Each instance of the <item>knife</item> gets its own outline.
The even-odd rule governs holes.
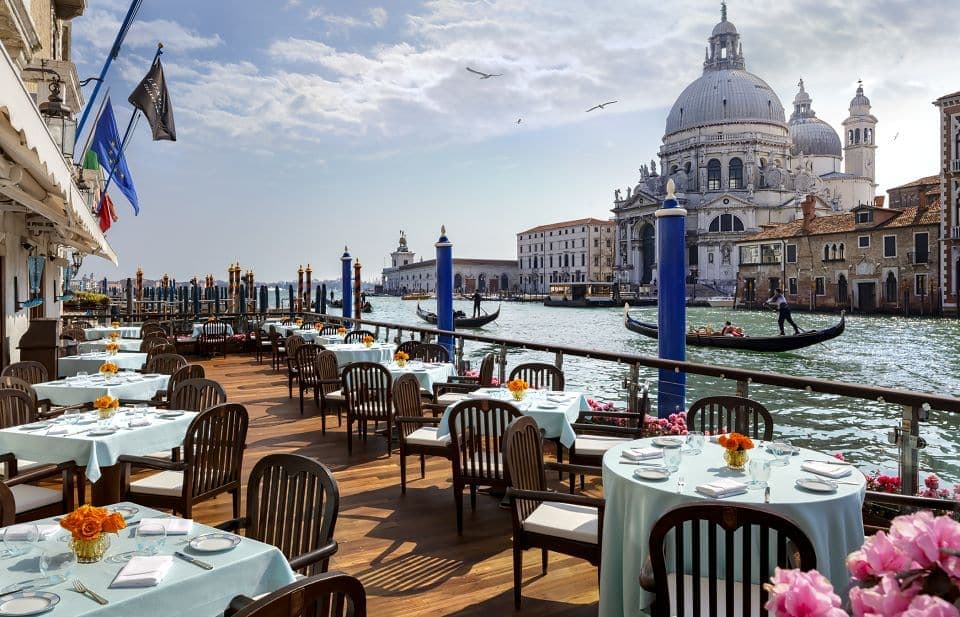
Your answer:
[[[17,587],[9,591],[4,592],[0,593],[0,597],[1,597],[24,591],[30,590],[35,588],[38,586],[35,584],[26,584]]]
[[[174,555],[194,565],[198,566],[207,570],[212,570],[213,566],[210,564],[203,561],[197,559],[180,551],[175,551]]]

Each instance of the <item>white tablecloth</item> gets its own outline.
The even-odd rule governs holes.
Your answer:
[[[122,326],[118,328],[113,328],[109,326],[99,326],[83,330],[88,341],[107,337],[110,332],[119,332],[120,337],[133,339],[141,337],[141,326]]]
[[[394,361],[386,365],[391,374],[394,381],[402,375],[407,374],[413,374],[419,381],[421,388],[432,392],[433,384],[446,382],[452,376],[456,374],[454,366],[449,363],[433,363],[409,362],[403,367],[399,367]]]
[[[374,362],[384,364],[392,362],[395,346],[391,344],[381,343],[374,343],[369,349],[362,343],[352,343],[348,344],[325,345],[325,348],[334,352],[337,358],[338,366],[341,369],[350,363],[359,362]]]
[[[192,331],[191,336],[194,338],[198,338],[202,334],[203,330],[204,323],[193,323],[192,326]],[[226,324],[226,331],[228,336],[232,336],[234,332],[231,324]]]
[[[181,444],[191,421],[198,414],[188,411],[173,419],[163,419],[156,415],[155,410],[147,411],[150,425],[127,428],[128,418],[127,412],[121,410],[114,416],[113,423],[117,430],[112,435],[90,436],[89,431],[98,429],[96,411],[81,415],[80,423],[68,424],[62,415],[50,427],[65,427],[68,434],[50,435],[47,428],[31,431],[18,427],[0,430],[0,452],[12,452],[19,458],[42,463],[58,463],[71,460],[86,468],[86,475],[92,483],[100,479],[102,467],[116,464],[119,456],[124,454],[140,456],[177,447]]]
[[[722,447],[708,442],[700,455],[683,457],[679,471],[663,482],[634,479],[633,474],[639,466],[620,463],[621,453],[626,447],[650,447],[651,440],[645,439],[626,446],[615,446],[603,458],[603,482],[606,505],[603,533],[599,614],[604,617],[638,617],[653,598],[638,585],[642,566],[647,556],[650,531],[659,517],[673,507],[710,499],[695,492],[695,487],[721,477],[728,477],[747,482],[748,474],[727,470],[722,460]],[[787,467],[773,466],[770,477],[771,503],[764,504],[764,490],[750,490],[745,494],[724,498],[723,502],[751,504],[789,517],[808,535],[816,551],[818,570],[832,581],[835,589],[845,589],[849,579],[845,564],[846,555],[861,546],[864,540],[861,507],[865,492],[865,477],[855,469],[843,481],[855,484],[840,484],[836,493],[825,494],[808,492],[796,487],[795,480],[804,477],[816,477],[800,469],[804,459],[832,460],[830,456],[802,448],[799,456],[793,456]],[[677,476],[684,476],[685,484],[682,493],[678,493]],[[754,448],[750,456],[767,456]]]
[[[116,398],[146,400],[151,399],[158,390],[166,388],[170,377],[166,375],[146,375],[121,373],[111,382],[106,382],[99,374],[84,381],[62,380],[40,383],[33,386],[39,399],[48,399],[55,405],[74,405],[91,402],[97,398],[107,394]]]
[[[147,353],[132,352],[120,353],[112,355],[102,352],[80,354],[79,356],[67,356],[58,359],[58,375],[62,377],[75,376],[80,370],[92,374],[97,373],[101,365],[108,361],[115,363],[120,369],[133,371],[142,369],[147,359]]]
[[[211,617],[221,615],[233,597],[241,593],[250,596],[274,591],[294,581],[294,575],[280,549],[245,537],[233,550],[217,553],[195,553],[183,543],[184,536],[168,536],[159,553],[170,556],[176,551],[186,552],[213,566],[209,571],[174,557],[172,567],[160,583],[152,587],[110,589],[110,584],[125,564],[112,560],[111,556],[137,549],[137,542],[133,527],[120,531],[112,540],[105,559],[93,564],[82,564],[74,568],[75,575],[88,587],[107,599],[109,603],[103,606],[72,590],[69,584],[42,589],[60,595],[61,601],[48,615],[55,617],[170,617],[178,616]],[[0,561],[0,579],[5,585],[40,577],[36,568],[37,554],[29,553],[21,557]],[[39,549],[54,555],[69,550],[69,544],[63,539],[70,534],[64,530],[38,544]],[[144,517],[166,517],[167,514],[126,502],[122,505],[140,508],[131,520],[138,520]],[[219,531],[194,521],[190,537]],[[53,518],[36,521],[41,524],[52,524]]]
[[[105,351],[105,345],[110,341],[106,339],[97,339],[99,340],[80,342],[78,346],[78,352],[81,353],[101,352]],[[117,342],[120,351],[127,352],[138,352],[142,343],[141,339],[118,339]]]
[[[582,393],[572,392],[559,392],[528,389],[522,401],[515,401],[509,391],[504,388],[482,388],[469,394],[470,398],[500,399],[515,405],[522,414],[533,418],[544,432],[546,438],[558,438],[564,446],[569,447],[574,443],[576,436],[571,425],[576,421],[581,411],[586,411],[590,409],[585,397]],[[449,435],[449,417],[454,405],[450,405],[444,412],[439,425],[438,436],[443,437]]]

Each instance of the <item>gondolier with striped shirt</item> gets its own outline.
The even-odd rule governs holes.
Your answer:
[[[800,330],[793,320],[791,314],[789,305],[780,288],[776,288],[772,297],[764,304],[777,307],[779,315],[778,323],[781,336],[785,335],[784,327],[784,323],[787,322],[794,328],[796,334],[800,334]]]

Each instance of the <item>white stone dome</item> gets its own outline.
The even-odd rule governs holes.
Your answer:
[[[703,75],[688,86],[680,95],[674,104],[667,118],[665,134],[669,135],[682,130],[709,125],[739,122],[773,123],[781,125],[785,123],[784,108],[779,98],[766,82],[748,71],[739,69],[719,69],[707,68]]]

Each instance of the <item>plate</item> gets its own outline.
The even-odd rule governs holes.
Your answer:
[[[653,445],[665,448],[670,448],[681,447],[683,444],[683,439],[676,437],[657,437],[652,440]]]
[[[665,468],[649,467],[651,468],[639,468],[635,470],[633,474],[635,478],[647,480],[663,481],[670,477],[670,472]]]
[[[25,431],[41,430],[50,427],[51,425],[50,423],[46,423],[40,422],[42,423],[37,423],[20,426],[20,430]]]
[[[21,591],[6,596],[0,600],[0,616],[22,616],[37,615],[52,610],[62,599],[56,594],[48,592],[34,591]]]
[[[111,512],[116,512],[121,514],[124,520],[128,520],[129,519],[136,514],[140,510],[136,507],[130,506],[115,506],[107,509]]]
[[[549,410],[558,409],[559,407],[558,405],[549,403],[541,403],[536,405],[537,410],[538,409],[545,410]]]
[[[158,414],[158,417],[165,419],[174,419],[181,416],[185,413],[181,411],[182,412],[166,412]]]
[[[801,478],[796,480],[796,487],[812,492],[829,493],[834,492],[838,489],[838,484],[831,480],[824,478]]]
[[[209,553],[229,550],[237,546],[240,542],[240,537],[232,534],[220,533],[209,533],[197,537],[190,541],[189,546],[196,551]]]
[[[116,429],[98,429],[87,432],[86,435],[91,436],[107,436],[116,433]]]

